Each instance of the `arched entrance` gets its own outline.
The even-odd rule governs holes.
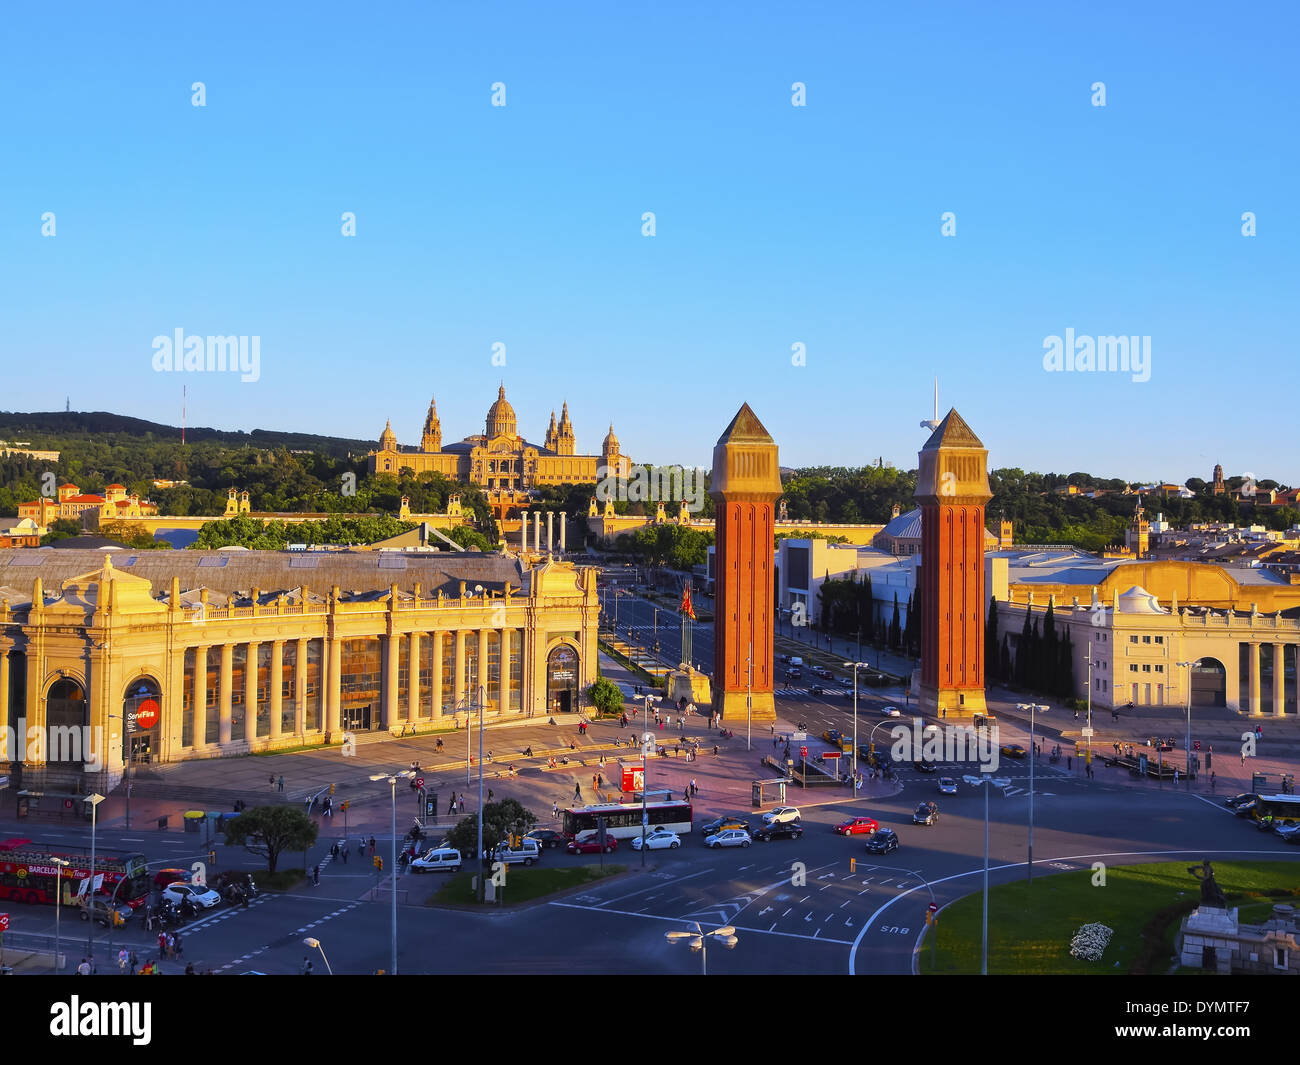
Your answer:
[[[57,681],[50,688],[46,698],[46,759],[49,764],[80,765],[88,759],[90,752],[85,748],[89,737],[89,713],[85,690],[77,680],[65,678]]]
[[[1226,669],[1220,661],[1211,657],[1204,657],[1195,662],[1191,669],[1191,706],[1196,707],[1226,707]]]
[[[127,757],[132,765],[146,765],[158,759],[158,738],[161,733],[161,691],[159,686],[152,678],[142,677],[129,685],[123,701],[123,718],[127,740]]]
[[[578,653],[570,646],[562,644],[550,651],[547,660],[547,710],[551,713],[567,713],[577,710],[578,672]]]

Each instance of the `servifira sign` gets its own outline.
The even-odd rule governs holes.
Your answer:
[[[157,725],[160,718],[160,711],[157,701],[153,699],[145,699],[136,710],[127,713],[128,728],[132,730],[147,730]]]

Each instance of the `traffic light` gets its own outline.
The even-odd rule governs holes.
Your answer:
[[[335,789],[336,785],[332,782],[329,786],[329,793],[331,796],[335,794]]]
[[[383,859],[379,856],[375,856],[373,860],[374,867],[379,871],[383,871]]]
[[[341,806],[341,810],[345,812],[349,810],[349,801],[344,800]]]

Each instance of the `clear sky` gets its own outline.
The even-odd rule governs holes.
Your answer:
[[[540,443],[551,411],[568,399],[580,453],[596,453],[610,419],[634,460],[708,464],[713,441],[746,400],[779,442],[783,465],[914,464],[937,375],[942,409],[955,405],[989,448],[991,465],[1180,481],[1213,468],[1300,483],[1295,393],[1298,195],[1296,3],[911,3],[503,3],[7,5],[0,61],[0,410],[102,409],[179,424],[182,384],[188,385],[190,424],[377,437],[388,417],[403,444],[416,444],[430,395],[437,396],[445,443],[477,431],[502,379],[524,434]],[[260,378],[153,370],[153,338],[175,332],[260,336]],[[1045,371],[1044,340],[1074,334],[1150,336],[1150,375]],[[356,237],[341,236],[343,212],[355,212]],[[941,235],[942,213],[955,212],[956,236]],[[794,82],[806,85],[806,107],[791,106]],[[1241,235],[1245,211],[1255,212],[1257,236]],[[206,106],[192,106],[192,83],[204,82]],[[791,365],[793,344],[805,344],[806,366]],[[643,236],[643,212],[655,212],[655,236]]]

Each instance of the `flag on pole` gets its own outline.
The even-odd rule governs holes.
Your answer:
[[[688,582],[684,587],[681,605],[681,613],[692,620],[695,620],[695,615],[692,604],[691,597],[691,588]]]

